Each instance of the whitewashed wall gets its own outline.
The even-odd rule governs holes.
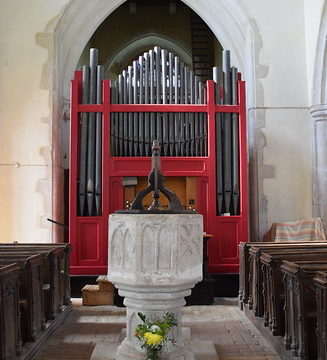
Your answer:
[[[18,0],[3,0],[0,15],[0,43],[1,47],[0,78],[0,177],[0,241],[50,241],[52,234],[51,225],[46,221],[47,217],[58,219],[61,207],[54,203],[55,194],[62,177],[60,143],[58,135],[63,124],[62,117],[69,92],[69,83],[80,55],[90,36],[103,19],[120,4],[123,0],[59,0],[55,1],[45,0],[22,1]],[[248,85],[248,100],[250,179],[253,235],[262,235],[272,221],[294,220],[312,216],[312,179],[310,118],[308,108],[310,104],[313,69],[323,0],[297,0],[244,0],[240,1],[220,0],[183,0],[207,22],[224,47],[232,50],[234,60],[243,72]]]
[[[51,93],[46,83],[41,84],[42,69],[48,58],[48,51],[37,44],[38,33],[43,31],[51,20],[58,15],[66,1],[49,1],[35,0],[31,1],[9,0],[3,0],[1,4],[0,21],[0,45],[1,49],[0,76],[0,142],[1,146],[0,157],[0,242],[19,241],[30,242],[34,241],[41,242],[49,241],[51,234],[51,225],[45,219],[52,216],[51,184],[52,172],[52,157],[51,153],[52,135]],[[51,68],[48,79],[51,85]]]
[[[263,193],[266,201],[265,206],[258,211],[267,211],[266,223],[269,227],[273,221],[288,221],[312,217],[311,160],[311,146],[310,119],[308,109],[308,85],[307,77],[304,17],[304,9],[302,1],[292,0],[288,1],[278,0],[274,2],[247,0],[246,4],[251,17],[256,21],[262,40],[263,45],[259,55],[260,64],[267,65],[267,75],[260,80],[262,87],[262,100],[258,107],[262,115],[261,131],[263,135],[261,139],[265,144],[262,149],[263,153],[263,166],[267,166],[271,169],[267,176],[262,174],[257,181],[263,181]],[[263,223],[260,235],[266,230]]]

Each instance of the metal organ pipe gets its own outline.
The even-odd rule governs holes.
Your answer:
[[[223,146],[222,139],[222,118],[221,113],[216,113],[216,172],[216,182],[217,186],[216,190],[217,196],[217,213],[219,216],[222,212],[223,196],[223,152],[222,144]],[[220,77],[219,70],[216,66],[213,69],[213,80],[215,83],[215,102],[218,106],[221,102],[220,95]]]
[[[102,113],[96,113],[96,124],[95,147],[95,200],[96,214],[97,216],[101,215],[101,204],[102,182]],[[96,87],[97,91],[96,98],[96,104],[102,104],[102,81],[104,78],[104,70],[103,66],[99,65],[97,67],[97,76]]]
[[[238,114],[236,113],[232,113],[232,180],[232,194],[233,214],[238,214],[240,189],[239,178],[239,126],[238,121],[239,123]],[[232,85],[232,104],[237,106],[238,102],[238,90],[237,86],[238,76],[238,71],[236,67],[232,67],[231,71]]]
[[[87,164],[87,153],[88,147],[87,143],[88,139],[88,123],[89,113],[81,113],[80,138],[80,162],[79,183],[78,187],[79,197],[79,214],[83,217],[84,213],[86,199],[86,186]],[[87,66],[83,66],[82,71],[82,104],[89,104],[89,86],[90,68]]]
[[[158,139],[162,145],[162,156],[192,157],[197,156],[208,156],[208,125],[206,112],[195,112],[112,112],[111,117],[111,155],[127,157],[150,156],[152,140]],[[142,55],[118,76],[118,80],[111,83],[111,100],[113,104],[206,104],[206,86],[184,64],[179,58],[166,50],[156,47]],[[215,121],[217,200],[217,215],[228,213],[232,215],[239,212],[240,185],[239,160],[239,126],[237,113],[216,113]],[[78,209],[80,216],[95,216],[101,214],[102,171],[102,113],[81,113],[80,124],[80,156],[78,194]],[[236,68],[230,66],[230,51],[224,51],[222,72],[217,67],[213,68],[213,79],[215,83],[215,105],[238,105],[238,73]],[[98,53],[96,49],[90,49],[90,66],[83,66],[83,104],[102,104],[102,81],[104,77],[104,68],[98,65]]]
[[[225,213],[230,213],[231,211],[232,180],[231,168],[232,166],[232,155],[231,132],[231,113],[224,113],[223,122],[223,167],[224,189],[224,207]],[[230,53],[228,50],[224,50],[223,53],[223,95],[224,93],[223,102],[226,106],[227,105],[231,104],[231,78],[230,57]]]

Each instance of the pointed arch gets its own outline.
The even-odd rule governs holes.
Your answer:
[[[316,53],[315,61],[314,74],[313,87],[312,102],[313,106],[327,103],[327,88],[326,90],[327,82],[327,20],[327,3],[325,3],[322,14],[319,31]]]
[[[267,210],[264,206],[265,200],[263,193],[264,165],[260,156],[265,143],[264,136],[258,129],[258,121],[264,128],[264,113],[257,111],[257,107],[263,106],[263,89],[259,80],[266,76],[267,69],[259,64],[259,55],[262,45],[260,32],[256,23],[249,15],[245,6],[236,1],[216,0],[181,0],[200,16],[205,21],[224,48],[231,51],[233,63],[240,69],[247,83],[247,106],[249,110],[248,116],[249,128],[248,132],[249,140],[249,157],[254,160],[250,165],[250,181],[253,185],[251,189],[250,205],[252,217],[251,224],[253,238],[259,238],[265,230],[267,214]],[[73,77],[74,71],[84,48],[97,28],[115,9],[125,2],[125,0],[97,0],[96,7],[93,1],[83,0],[71,0],[57,20],[54,30],[54,47],[48,51],[53,53],[52,80],[53,78],[52,95],[53,116],[52,121],[53,162],[55,166],[60,156],[60,131],[63,114],[68,111],[70,88],[70,81]],[[52,188],[53,200],[53,212],[57,214],[62,202],[59,189],[62,182],[59,177],[53,174]]]
[[[170,38],[155,33],[151,33],[142,36],[138,35],[137,37],[130,40],[128,44],[122,44],[121,49],[112,57],[106,60],[105,65],[105,70],[109,75],[113,73],[112,69],[114,68],[116,64],[122,64],[120,71],[126,68],[131,62],[132,57],[136,58],[140,55],[142,55],[141,51],[146,45],[149,50],[155,46],[166,49],[171,52],[179,56],[182,61],[190,67],[192,63],[192,57],[187,48]],[[136,53],[138,55],[135,57]]]

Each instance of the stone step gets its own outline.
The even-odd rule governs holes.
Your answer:
[[[91,356],[90,360],[115,360],[115,359],[117,348],[119,344],[115,343],[97,343],[95,347]]]
[[[102,275],[98,277],[97,280],[96,280],[99,286],[100,291],[114,291],[114,285],[108,280],[107,275]]]
[[[219,360],[219,356],[218,355],[215,347],[212,341],[208,340],[192,340],[191,343],[191,348],[193,352],[195,360]]]
[[[219,356],[217,355],[215,347],[212,341],[206,340],[191,340],[191,347],[193,351],[194,356],[194,360],[219,360]],[[115,343],[97,343],[91,356],[90,360],[115,360],[117,348],[119,344]]]
[[[82,304],[85,306],[106,305],[113,305],[113,301],[114,295],[113,291],[101,291],[99,285],[85,285],[82,289]]]
[[[169,360],[219,360],[219,357],[216,351],[216,349],[212,341],[208,340],[203,340],[199,339],[195,340],[192,340],[192,336],[190,328],[186,327],[182,327],[182,335],[188,345],[194,356],[190,355],[173,357],[169,357]],[[90,360],[116,360],[116,353],[117,349],[120,344],[116,343],[97,343],[94,349]],[[120,335],[120,342],[124,339],[126,335],[126,328],[123,328]],[[126,358],[135,360],[139,359],[139,356],[144,357],[138,353],[131,357],[126,357]]]

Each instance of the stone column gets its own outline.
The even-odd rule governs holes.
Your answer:
[[[127,309],[127,318],[126,337],[118,348],[116,360],[134,359],[144,359],[145,354],[134,334],[136,326],[142,322],[137,315],[139,311],[150,318],[162,318],[164,312],[173,312],[178,322],[178,326],[173,329],[171,335],[176,342],[176,346],[171,346],[164,350],[164,359],[181,359],[185,360],[194,359],[187,340],[183,338],[181,326],[181,312],[185,302],[184,297],[191,294],[191,288],[202,279],[203,220],[201,214],[112,214],[109,218],[109,279],[119,290],[119,294],[125,297],[124,303]]]
[[[320,217],[322,221],[325,233],[327,234],[327,104],[318,105],[312,106],[310,110],[313,121],[313,136],[314,140],[313,149],[313,215],[316,217]]]

